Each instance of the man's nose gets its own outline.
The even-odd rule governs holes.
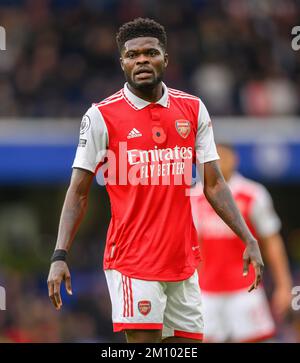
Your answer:
[[[148,56],[144,55],[145,54],[140,54],[137,59],[136,63],[138,64],[142,64],[149,63],[149,59]]]

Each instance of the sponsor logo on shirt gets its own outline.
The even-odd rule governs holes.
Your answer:
[[[151,149],[142,150],[140,149],[128,149],[128,142],[119,142],[119,152],[117,158],[113,150],[108,149],[104,151],[106,160],[100,168],[101,173],[97,173],[97,180],[100,185],[129,185],[183,185],[187,186],[187,193],[189,193],[192,180],[192,171],[194,151],[192,146],[177,146],[165,148],[160,148],[156,145]]]
[[[138,309],[141,314],[145,316],[149,314],[151,310],[151,302],[148,300],[143,300],[138,302]]]
[[[135,128],[133,128],[129,133],[127,137],[127,139],[131,139],[133,138],[140,137],[143,135]]]
[[[133,165],[141,163],[157,162],[161,161],[162,163],[163,161],[192,159],[193,151],[192,147],[180,147],[176,145],[174,148],[168,148],[158,149],[156,145],[154,149],[145,150],[133,149],[127,151],[128,155],[128,161],[130,165]]]

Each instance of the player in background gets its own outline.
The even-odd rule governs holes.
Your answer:
[[[218,158],[209,114],[199,98],[180,91],[168,88],[162,81],[168,62],[168,55],[166,51],[167,39],[164,28],[153,20],[139,18],[122,26],[117,35],[121,67],[127,82],[122,89],[103,101],[92,106],[82,118],[79,143],[73,166],[73,172],[61,215],[57,240],[48,278],[49,297],[56,308],[60,309],[62,305],[60,292],[61,282],[65,281],[67,291],[71,293],[71,277],[66,261],[66,257],[86,210],[90,186],[100,165],[108,165],[108,174],[116,167],[107,180],[106,188],[111,201],[111,222],[108,230],[103,264],[111,298],[113,327],[114,331],[124,331],[128,342],[202,342],[203,328],[201,298],[197,272],[199,249],[196,230],[193,223],[189,194],[190,181],[178,183],[178,179],[183,176],[191,176],[191,166],[196,153],[204,171],[205,192],[212,206],[245,243],[243,258],[245,271],[252,264],[255,270],[250,289],[256,289],[262,278],[263,264],[258,244],[246,225],[223,178],[217,162]]]
[[[198,232],[203,260],[200,265],[199,272],[199,279],[202,292],[205,340],[213,342],[245,342],[264,341],[271,338],[275,335],[275,326],[264,291],[262,286],[249,295],[248,286],[254,274],[252,267],[247,276],[243,277],[239,272],[243,269],[241,258],[243,251],[243,243],[222,221],[208,203],[203,193],[198,190],[203,188],[198,184],[191,199],[192,208],[194,221]],[[274,282],[274,291],[272,299],[272,309],[276,319],[281,322],[290,307],[292,282],[283,241],[279,233],[281,225],[280,221],[274,210],[271,198],[265,187],[240,175],[236,170],[238,163],[237,156],[230,145],[218,145],[217,149],[220,157],[220,164],[223,175],[249,228],[258,239],[263,255],[269,266]]]

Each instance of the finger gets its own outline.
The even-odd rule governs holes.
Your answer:
[[[257,287],[262,280],[262,270],[261,266],[255,266],[255,277],[256,275],[255,283],[255,287]]]
[[[257,289],[258,286],[261,281],[261,279],[260,275],[259,275],[255,277],[255,281],[254,281],[248,290],[248,292],[250,292],[254,289]]]
[[[71,281],[71,277],[69,274],[67,277],[66,275],[65,282],[65,286],[68,294],[71,295],[72,295],[72,290]]]
[[[62,305],[62,302],[60,292],[60,287],[61,283],[59,282],[54,282],[54,297],[56,301],[57,307],[59,310]]]
[[[48,281],[47,283],[48,287],[48,295],[50,298],[53,294],[53,292],[54,290],[52,281]]]
[[[60,293],[54,293],[54,299],[56,303],[56,309],[58,310],[60,309],[62,305],[61,300],[59,294]]]
[[[243,276],[247,276],[249,271],[249,259],[244,259],[243,262]]]
[[[53,282],[48,282],[48,294],[51,301],[55,308],[57,309],[57,305],[56,301],[54,297],[54,286]]]
[[[260,279],[257,277],[256,277],[254,282],[253,285],[253,289],[257,289],[258,285],[259,285]]]
[[[256,287],[258,287],[258,286],[262,280],[261,275],[259,274],[256,279]]]
[[[54,295],[50,297],[50,299],[56,310],[57,309],[58,309],[57,303],[55,299]]]
[[[259,268],[260,266],[260,274],[262,280],[264,269],[264,265],[260,265]]]
[[[255,281],[254,283],[251,283],[253,284],[249,287],[248,292],[250,292],[254,289],[256,289],[255,285]]]

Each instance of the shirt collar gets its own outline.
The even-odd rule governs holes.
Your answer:
[[[129,84],[125,83],[124,88],[124,94],[125,98],[128,102],[130,105],[139,110],[140,110],[151,104],[151,102],[149,102],[140,98],[135,95],[129,90],[128,85]],[[169,100],[168,89],[166,85],[162,82],[163,90],[163,96],[155,103],[167,108],[169,107]]]

